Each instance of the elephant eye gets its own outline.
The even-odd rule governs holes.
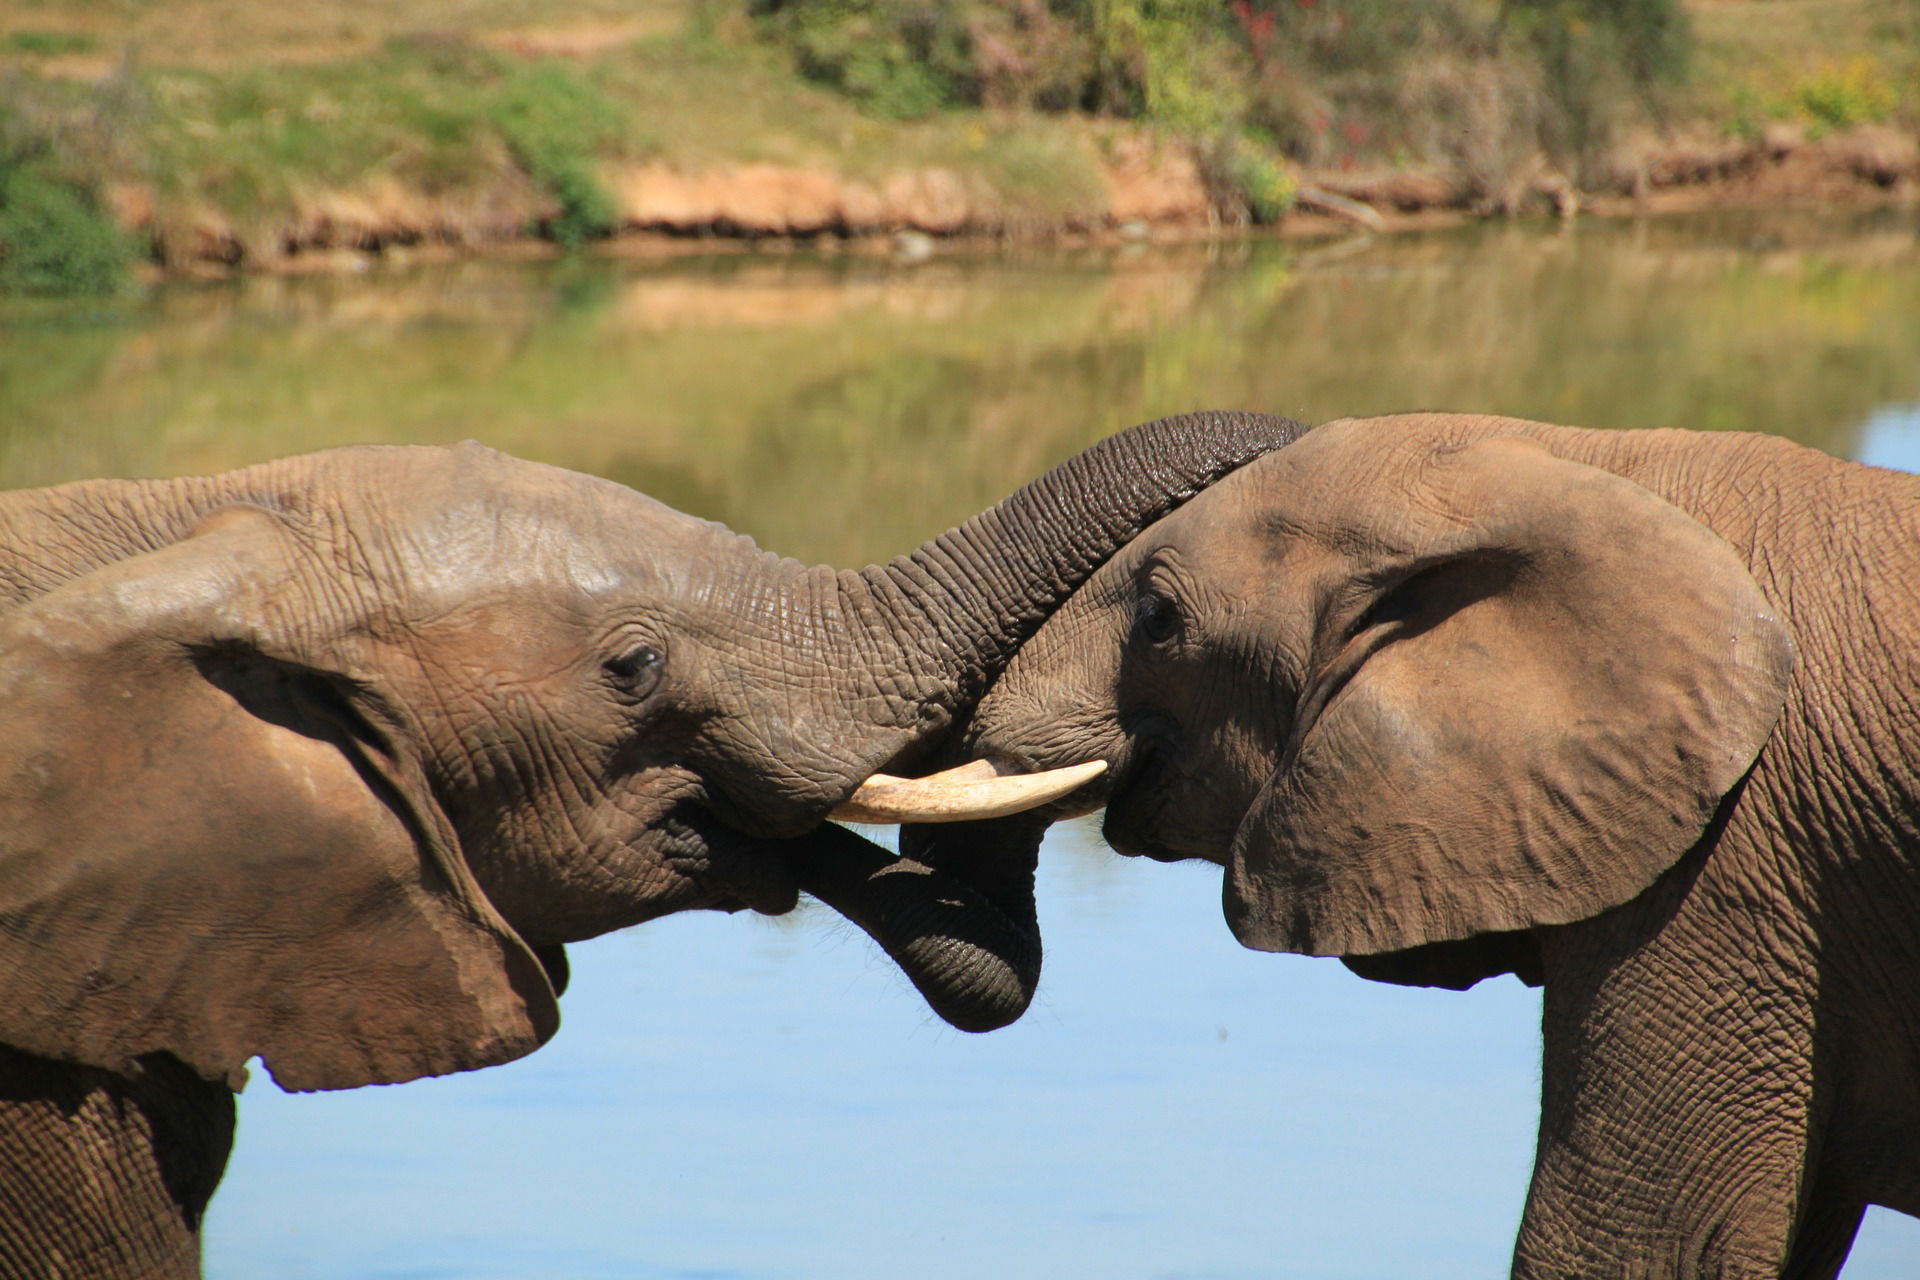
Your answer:
[[[626,695],[636,698],[645,697],[658,683],[665,665],[665,656],[660,650],[650,645],[639,645],[605,661],[604,668],[608,675]]]
[[[1149,643],[1156,645],[1165,644],[1177,636],[1181,628],[1181,617],[1179,608],[1170,598],[1151,592],[1141,596],[1136,604],[1134,622],[1136,634]]]

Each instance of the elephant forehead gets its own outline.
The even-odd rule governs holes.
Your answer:
[[[1229,476],[1160,522],[1134,544],[1141,548],[1140,565],[1149,576],[1166,576],[1170,586],[1184,595],[1223,593],[1243,600],[1261,596],[1274,579],[1277,563],[1288,560],[1290,569],[1308,550],[1291,537],[1291,513],[1298,507],[1296,489],[1262,459]]]
[[[410,577],[426,592],[459,595],[475,591],[575,590],[595,595],[632,585],[634,576],[656,577],[655,567],[645,559],[601,536],[578,518],[562,518],[493,497],[415,511],[398,544]]]
[[[1310,539],[1359,559],[1425,548],[1439,531],[1481,526],[1501,520],[1511,499],[1530,512],[1526,483],[1551,454],[1549,439],[1568,430],[1515,419],[1459,414],[1409,414],[1335,421],[1319,427],[1289,447],[1266,456],[1232,476],[1253,492],[1249,499],[1278,544]]]
[[[426,592],[458,595],[477,590],[581,592],[589,596],[619,595],[662,596],[691,594],[699,567],[725,557],[739,538],[720,526],[688,516],[630,489],[593,477],[496,455],[486,469],[458,469],[416,495],[400,494],[395,543],[410,577]]]

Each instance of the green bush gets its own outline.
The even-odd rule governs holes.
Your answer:
[[[49,57],[90,52],[99,45],[95,38],[82,33],[24,29],[12,32],[0,39],[0,51],[25,55]]]
[[[1799,121],[1806,125],[1811,136],[1817,137],[1829,131],[1892,118],[1899,102],[1880,61],[1866,55],[1843,61],[1830,61],[1783,84],[1749,81],[1732,85],[1733,129],[1738,135],[1754,141],[1762,136],[1762,127],[1766,121]]]
[[[48,178],[25,162],[0,158],[0,293],[38,295],[113,293],[125,284],[135,255],[131,240],[94,201],[72,188]]]
[[[1229,176],[1236,193],[1245,206],[1252,221],[1258,224],[1270,224],[1280,221],[1291,209],[1298,195],[1298,181],[1292,172],[1267,149],[1248,139],[1240,138],[1233,141],[1229,161]]]
[[[980,100],[968,6],[928,0],[778,0],[755,7],[773,38],[790,47],[798,70],[809,79],[836,88],[881,118],[904,120],[924,117],[944,108]]]
[[[596,150],[618,134],[623,119],[619,108],[572,69],[553,61],[519,70],[505,80],[488,112],[521,166],[558,201],[561,213],[545,227],[546,235],[571,248],[590,237],[608,234],[617,218],[617,203],[595,174]]]
[[[1832,129],[1885,120],[1892,114],[1895,104],[1895,95],[1879,63],[1871,57],[1861,56],[1846,61],[1826,64],[1793,85],[1787,98],[1794,113],[1804,117],[1817,127]]]
[[[752,6],[766,37],[789,48],[802,75],[841,90],[877,116],[911,120],[953,107],[1010,106],[1154,119],[1187,134],[1211,133],[1238,115],[1242,102],[1243,60],[1233,48],[1228,10],[1211,0],[817,0],[760,0]]]
[[[145,106],[136,86],[122,73],[84,86],[25,74],[0,75],[0,294],[96,294],[114,291],[126,282],[137,248],[102,206],[99,196],[106,183],[139,174],[138,156],[131,142]]]

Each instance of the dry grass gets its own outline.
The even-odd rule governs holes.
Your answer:
[[[144,64],[212,70],[319,62],[371,52],[392,38],[435,32],[480,34],[558,53],[603,47],[610,32],[619,41],[681,30],[701,0],[571,0],[562,8],[536,0],[386,0],[376,5],[347,0],[296,0],[284,3],[239,0],[12,0],[0,12],[0,46],[21,33],[57,33],[91,40],[91,49],[57,54],[48,59],[70,68],[85,58],[108,66],[132,51]]]
[[[1699,43],[1695,78],[1684,104],[1693,115],[1730,124],[1742,113],[1789,95],[1795,87],[1831,68],[1866,63],[1875,66],[1894,100],[1894,110],[1909,120],[1920,120],[1920,0],[1697,0],[1690,6]]]

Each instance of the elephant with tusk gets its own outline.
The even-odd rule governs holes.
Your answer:
[[[1457,989],[1505,972],[1544,988],[1542,1114],[1535,1168],[1512,1265],[1518,1278],[1822,1277],[1837,1275],[1868,1203],[1920,1215],[1920,477],[1843,462],[1776,438],[1678,431],[1593,431],[1494,417],[1432,413],[1332,422],[1229,476],[1117,552],[1026,644],[978,706],[956,749],[1021,769],[1102,760],[1112,769],[1054,805],[984,824],[910,828],[901,846],[919,859],[1024,862],[1049,820],[1105,805],[1104,836],[1120,853],[1223,865],[1223,914],[1237,939],[1252,949],[1339,957],[1367,979]]]
[[[1087,776],[906,780],[1047,612],[1132,535],[1229,470],[1293,437],[1293,424],[1250,415],[1199,415],[1154,423],[1097,444],[978,517],[890,563],[847,572],[798,564],[618,485],[469,446],[346,448],[199,479],[86,482],[0,496],[0,1052],[0,1275],[179,1276],[197,1271],[199,1222],[231,1147],[234,1091],[256,1056],[287,1090],[339,1089],[483,1067],[530,1053],[556,1031],[567,944],[688,908],[786,912],[806,890],[846,913],[897,959],[940,1015],[965,1030],[998,1027],[1024,1011],[1040,967],[1031,868],[958,868],[889,855],[827,817],[898,821],[1000,815],[1082,785]]]

